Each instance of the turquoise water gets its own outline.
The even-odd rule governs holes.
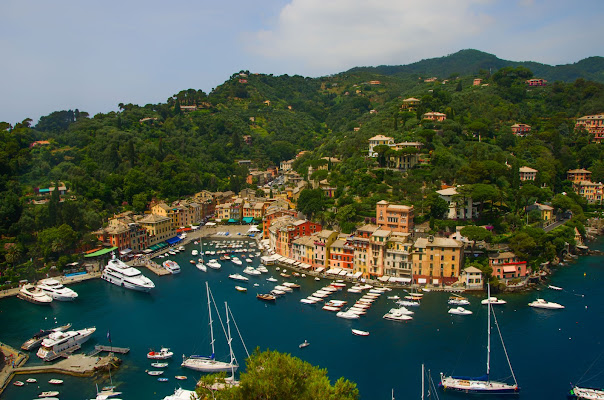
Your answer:
[[[161,399],[180,384],[191,390],[199,373],[180,368],[182,354],[210,354],[205,282],[208,281],[224,319],[224,301],[228,301],[248,349],[272,349],[289,353],[328,370],[331,380],[343,376],[357,383],[363,399],[390,399],[392,388],[397,399],[420,398],[421,363],[425,363],[437,381],[439,372],[478,376],[484,373],[486,362],[486,307],[480,305],[481,296],[470,296],[472,315],[465,317],[447,315],[447,293],[428,293],[409,324],[383,320],[382,315],[394,304],[383,295],[365,316],[355,321],[341,319],[317,306],[304,305],[298,301],[330,281],[315,282],[312,278],[286,278],[302,285],[302,289],[278,299],[277,304],[268,304],[256,299],[254,294],[267,292],[275,285],[266,281],[267,273],[244,284],[228,279],[228,275],[244,268],[225,261],[221,270],[198,271],[189,261],[194,244],[189,244],[186,251],[172,258],[181,264],[182,273],[174,276],[157,277],[147,270],[142,271],[156,283],[154,291],[148,294],[129,291],[100,280],[91,281],[72,286],[80,295],[74,303],[53,302],[50,307],[38,306],[13,298],[0,300],[0,340],[16,348],[39,329],[70,322],[77,329],[96,325],[97,331],[83,347],[83,351],[91,351],[96,343],[107,344],[106,334],[110,329],[113,346],[131,347],[130,353],[122,356],[123,364],[113,375],[113,381],[123,393],[124,400]],[[540,292],[502,295],[508,304],[495,309],[513,367],[522,390],[520,397],[528,399],[564,399],[570,382],[576,383],[602,351],[602,332],[604,328],[604,294],[600,286],[604,279],[604,257],[580,257],[577,262],[556,271],[550,283],[565,288],[562,292],[542,288]],[[108,385],[108,377],[78,378],[50,374],[35,376],[40,383],[21,387],[8,386],[2,399],[33,399],[40,391],[53,389],[47,381],[52,378],[64,379],[65,383],[58,389],[62,400],[80,400],[94,397],[95,384]],[[144,372],[151,366],[145,353],[163,346],[169,347],[176,353],[164,375],[170,380],[163,384]],[[492,378],[506,378],[510,373],[494,330],[492,357]],[[566,305],[563,311],[536,310],[525,305],[539,296]],[[217,318],[214,312],[217,359],[228,360],[228,348]],[[584,378],[596,377],[585,385],[604,386],[604,361],[595,364]],[[234,330],[234,352],[243,368],[245,352]],[[360,296],[343,291],[331,297],[352,302]],[[370,331],[370,337],[358,337],[351,334],[351,328]],[[248,293],[236,292],[234,285],[248,286]],[[297,345],[306,339],[312,344],[302,350]],[[175,381],[174,375],[188,375],[187,381]],[[604,250],[604,240],[589,246]],[[440,392],[440,399],[461,397]],[[284,282],[272,266],[269,273]],[[39,362],[32,354],[29,365]],[[403,295],[404,291],[393,291],[388,294]]]

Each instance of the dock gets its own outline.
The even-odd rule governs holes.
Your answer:
[[[154,273],[159,276],[169,275],[172,273],[155,262],[149,260],[145,262],[144,266],[148,269],[152,271]]]
[[[102,370],[110,366],[114,366],[119,363],[119,360],[113,356],[97,357],[92,357],[82,354],[75,354],[53,364],[36,365],[36,366],[14,368],[14,374],[57,373],[80,377],[91,376],[98,370]]]
[[[112,346],[100,345],[95,345],[95,350],[88,354],[88,356],[95,356],[102,352],[118,353],[123,354],[127,354],[130,350],[130,348],[125,348]]]

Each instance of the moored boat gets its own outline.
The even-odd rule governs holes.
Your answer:
[[[50,379],[48,382],[48,383],[56,385],[59,385],[63,383],[63,380],[57,379]]]
[[[151,376],[158,376],[163,374],[165,372],[161,370],[150,370],[146,372],[148,373],[147,374]]]
[[[604,390],[600,389],[588,388],[584,388],[577,386],[573,386],[569,392],[567,398],[577,400],[599,400],[604,399]]]
[[[304,348],[309,346],[310,344],[307,340],[303,340],[305,341],[299,345],[299,348]]]
[[[36,304],[44,305],[48,305],[52,303],[53,298],[40,289],[31,284],[24,284],[20,289],[17,295],[17,297],[23,300]]]
[[[153,351],[148,352],[147,354],[147,358],[150,359],[159,360],[163,360],[171,358],[173,356],[173,352],[168,348],[161,348],[159,352]]]
[[[167,260],[162,263],[163,267],[167,270],[172,274],[177,274],[181,272],[181,269],[178,263],[172,260]]]
[[[27,351],[39,346],[45,338],[46,338],[53,332],[62,332],[67,330],[71,328],[71,324],[67,324],[62,326],[55,328],[47,330],[41,330],[31,338],[21,345],[21,349],[25,350]]]
[[[276,300],[276,296],[269,294],[257,294],[257,296],[256,297],[261,300],[275,302]]]
[[[53,359],[61,353],[79,348],[80,345],[88,340],[92,334],[96,331],[96,327],[93,327],[75,331],[57,332],[52,333],[42,341],[41,346],[36,353],[38,357],[44,359],[45,361]]]
[[[101,279],[118,286],[139,291],[148,292],[155,287],[154,283],[148,278],[143,275],[138,269],[129,266],[117,258],[113,252],[112,258],[105,267],[101,276]]]
[[[155,368],[165,368],[170,364],[166,363],[151,363],[151,366]]]
[[[557,303],[551,302],[549,302],[543,299],[539,298],[534,301],[530,303],[528,303],[528,305],[535,308],[550,309],[563,309],[566,308],[562,305]]]
[[[247,288],[239,286],[235,286],[235,289],[240,292],[247,292]]]
[[[36,286],[45,293],[50,296],[55,300],[62,301],[72,301],[79,296],[75,291],[62,285],[58,280],[52,278],[48,278],[39,281]]]
[[[493,297],[489,296],[487,299],[483,299],[481,302],[482,305],[488,305],[486,304],[497,305],[502,305],[508,303],[504,300],[496,298],[498,297]]]
[[[349,319],[358,319],[359,317],[359,315],[349,310],[345,311],[341,311],[336,313],[336,316],[340,318]]]
[[[459,315],[471,315],[473,312],[464,308],[460,306],[458,307],[457,307],[449,309],[448,313],[450,314]]]
[[[351,330],[354,335],[361,336],[368,336],[370,333],[367,331],[360,330],[354,329]]]
[[[228,277],[231,279],[239,281],[248,281],[250,280],[246,277],[239,274],[230,274]]]
[[[46,398],[55,397],[59,395],[59,391],[44,391],[39,394],[38,397],[42,398]]]

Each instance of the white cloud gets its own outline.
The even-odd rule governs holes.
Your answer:
[[[461,43],[484,32],[492,22],[493,18],[479,11],[482,6],[491,2],[484,0],[460,0],[443,2],[439,0],[381,0],[369,2],[365,0],[293,0],[281,10],[276,26],[272,29],[259,31],[247,38],[247,46],[250,51],[271,59],[296,63],[307,71],[312,70],[316,72],[335,71],[360,65],[399,64],[416,61],[421,58],[439,56],[464,47]]]

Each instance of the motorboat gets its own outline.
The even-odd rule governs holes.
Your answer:
[[[159,382],[166,382],[170,379],[163,377],[161,377],[156,380]]]
[[[528,304],[530,306],[535,308],[550,309],[563,309],[566,308],[562,305],[557,303],[547,301],[539,298],[534,301]]]
[[[400,300],[400,297],[397,295],[393,295],[395,296],[388,296],[387,299],[392,300]]]
[[[177,388],[174,393],[174,394],[164,397],[163,400],[198,400],[199,398],[196,392],[194,391],[186,390],[181,388]],[[179,379],[177,375],[176,379]]]
[[[261,300],[268,301],[272,301],[272,302],[276,301],[276,296],[269,294],[257,294],[257,296],[256,297]]]
[[[242,262],[238,257],[234,256],[231,258],[231,262],[237,265],[242,265]]]
[[[246,274],[256,276],[261,274],[260,271],[258,271],[254,268],[250,266],[247,266],[242,272]]]
[[[239,286],[235,286],[235,289],[240,292],[247,292],[247,288]]]
[[[213,269],[219,269],[221,268],[221,264],[216,260],[215,259],[211,259],[207,262],[207,266]]]
[[[161,348],[159,352],[153,351],[148,352],[147,354],[147,358],[150,359],[159,360],[163,360],[171,358],[173,356],[173,352],[168,348]]]
[[[195,263],[196,268],[201,271],[203,272],[207,272],[207,268],[205,264],[201,263],[197,263],[196,265]]]
[[[38,381],[34,378],[29,378],[25,381],[28,383],[35,383]]]
[[[181,269],[178,263],[174,261],[170,260],[167,260],[162,263],[163,267],[167,270],[172,274],[177,274],[181,272]]]
[[[75,331],[57,332],[52,333],[42,341],[41,346],[36,353],[38,357],[46,361],[51,360],[63,352],[79,348],[81,344],[87,341],[96,330],[95,326]]]
[[[187,376],[178,375],[174,377],[176,378],[174,379],[181,380],[186,380],[188,379]]]
[[[191,256],[198,256],[199,252],[197,249],[193,249],[191,254],[193,255]]]
[[[71,324],[67,324],[62,326],[55,328],[47,330],[41,330],[37,333],[31,338],[21,345],[21,349],[28,351],[40,345],[44,339],[48,337],[51,333],[56,332],[63,332],[71,328]]]
[[[361,336],[369,336],[370,333],[368,331],[364,331],[355,329],[353,329],[351,330],[354,335]]]
[[[563,289],[564,288],[556,286],[550,285],[548,285],[548,288],[553,290],[562,291]]]
[[[420,305],[420,303],[416,301],[402,300],[398,300],[397,302],[396,300],[396,304],[407,307],[411,306],[415,307]]]
[[[281,290],[275,289],[274,289],[270,291],[270,294],[277,296],[281,296],[286,294],[286,292]]]
[[[148,375],[152,376],[156,376],[163,375],[164,371],[160,370],[148,370],[150,371],[146,371]]]
[[[458,307],[457,307],[449,309],[448,313],[450,314],[457,315],[469,315],[473,314],[473,312],[464,308],[460,306]]]
[[[231,280],[232,279],[240,281],[249,281],[249,278],[246,277],[242,275],[238,274],[231,274],[228,276]]]
[[[300,299],[300,302],[304,304],[308,304],[312,305],[317,303],[317,300],[313,300],[308,298],[302,298],[304,299]]]
[[[336,316],[340,318],[349,319],[356,319],[360,318],[358,314],[355,313],[348,310],[349,311],[341,311],[336,313]]]
[[[36,286],[55,300],[62,301],[72,301],[79,296],[75,291],[62,285],[58,280],[52,278],[48,278],[39,281]]]
[[[285,286],[295,289],[300,289],[301,287],[300,285],[295,283],[289,282],[283,282],[282,285]]]
[[[331,300],[326,304],[330,305],[337,306],[341,307],[347,304],[347,301],[341,300]]]
[[[261,265],[257,267],[256,270],[260,271],[262,273],[268,273],[268,269],[264,266]]]
[[[283,278],[287,278],[291,277],[291,275],[284,272],[283,272],[279,274],[281,275],[279,276],[285,277]]]
[[[151,363],[151,366],[154,368],[165,368],[170,364],[166,363],[159,363],[155,362],[157,363]]]
[[[55,397],[59,395],[59,391],[44,391],[39,394],[38,397],[42,398],[46,398]]]
[[[497,305],[502,305],[507,303],[505,300],[499,299],[496,297],[488,297],[487,299],[483,299],[481,302],[482,305],[488,305],[486,304]]]
[[[50,384],[59,385],[63,383],[65,381],[58,379],[51,379],[47,382]]]
[[[412,315],[415,313],[403,306],[402,306],[398,308],[393,308],[388,312],[391,313],[395,314],[397,313],[405,315]]]
[[[307,299],[312,301],[319,302],[323,301],[323,299],[318,297],[313,296],[311,295],[312,296],[307,296]]]
[[[15,386],[24,386],[25,384],[24,382],[20,381],[16,381],[12,384]]]
[[[341,306],[335,306],[325,305],[321,308],[324,310],[328,311],[337,312],[341,311]]]
[[[143,275],[138,269],[129,266],[117,258],[113,252],[112,258],[105,267],[100,278],[113,284],[119,286],[129,289],[148,292],[155,287],[154,283],[148,278]]]
[[[275,285],[275,289],[283,291],[290,293],[293,292],[293,289],[289,287],[281,285],[277,285],[276,287]]]
[[[266,280],[270,282],[277,282],[277,279],[271,276],[272,277],[267,278]]]
[[[303,340],[305,341],[299,345],[299,348],[304,348],[309,346],[310,344],[307,340]]]
[[[46,305],[52,304],[53,298],[40,289],[31,284],[24,284],[20,289],[17,295],[18,298],[28,301],[35,304]]]
[[[382,317],[385,319],[393,321],[399,321],[399,322],[412,320],[412,317],[398,312],[388,312]]]
[[[470,305],[470,303],[468,299],[464,297],[458,296],[451,296],[448,300],[448,304],[451,305],[456,305],[461,306],[466,305]]]

